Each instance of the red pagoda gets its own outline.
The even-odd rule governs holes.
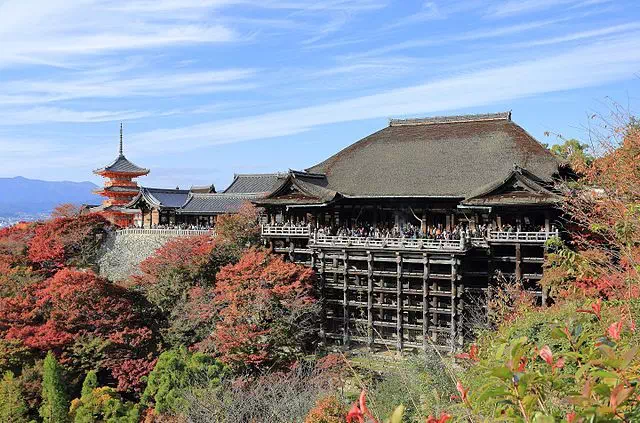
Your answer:
[[[148,174],[150,170],[137,166],[126,158],[123,153],[123,132],[121,123],[120,128],[120,133],[119,156],[110,164],[102,168],[94,170],[94,173],[106,178],[104,187],[94,192],[106,198],[102,205],[92,210],[92,211],[101,213],[116,225],[123,227],[130,226],[133,222],[134,217],[138,210],[130,209],[126,207],[139,192],[139,187],[134,178]]]

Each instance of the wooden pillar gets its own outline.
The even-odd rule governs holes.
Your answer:
[[[458,321],[457,328],[458,332],[457,341],[457,347],[461,349],[464,345],[464,294],[465,292],[463,280],[464,280],[461,274],[461,259],[457,257],[456,261],[457,267],[456,277],[457,289],[457,298],[458,302],[456,310],[458,317]]]
[[[293,263],[294,262],[294,258],[295,246],[293,239],[288,239],[289,245],[289,261]]]
[[[455,349],[457,332],[457,310],[456,306],[457,288],[457,265],[455,255],[451,255],[451,292],[450,296],[451,300],[450,309],[451,314],[450,325],[450,338],[452,352]]]
[[[547,233],[551,231],[550,222],[550,216],[549,211],[545,211],[545,232],[547,232]]]
[[[542,307],[546,307],[548,304],[548,289],[545,287],[541,287],[542,292],[542,296],[541,301]],[[547,254],[547,249],[546,243],[543,248],[543,257],[546,258]]]
[[[400,253],[396,253],[397,272],[397,302],[397,311],[396,334],[397,338],[396,341],[396,345],[398,352],[401,352],[403,348],[403,297],[402,293],[403,289],[402,272],[402,258]]]
[[[431,317],[431,326],[434,328],[439,328],[438,313],[437,314],[438,302],[438,297],[432,294],[430,299]],[[438,340],[438,331],[433,331],[431,335],[432,341],[435,345]],[[438,290],[437,281],[433,280],[430,291],[434,292]]]
[[[345,249],[343,252],[343,291],[343,313],[344,317],[343,326],[343,344],[348,347],[349,341],[349,321],[348,294],[348,276],[347,272],[348,260],[348,254]]]
[[[426,352],[428,349],[428,341],[429,319],[429,305],[428,300],[430,292],[428,283],[430,270],[429,260],[429,256],[425,253],[423,253],[423,285],[422,308],[422,318],[423,346],[423,350]]]
[[[367,273],[368,280],[367,291],[367,333],[368,345],[371,350],[374,345],[373,315],[373,256],[370,251],[367,251],[367,264],[368,268]]]
[[[319,272],[320,274],[320,297],[322,302],[321,305],[321,311],[320,336],[322,341],[326,346],[326,331],[325,327],[326,323],[326,309],[327,305],[326,298],[326,291],[325,287],[326,285],[325,262],[325,253],[321,250],[319,254],[320,266]]]
[[[515,277],[517,281],[521,281],[522,279],[522,273],[521,264],[522,260],[521,255],[521,244],[516,242],[515,247]]]

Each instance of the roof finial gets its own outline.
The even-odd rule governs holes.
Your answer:
[[[122,157],[123,153],[123,125],[121,121],[120,126],[120,138],[119,149],[119,153]]]

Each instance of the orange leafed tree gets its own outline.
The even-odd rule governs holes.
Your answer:
[[[261,368],[286,365],[306,351],[315,336],[318,323],[316,319],[317,305],[313,294],[312,283],[314,276],[313,270],[294,264],[285,262],[279,257],[258,249],[250,249],[240,259],[238,263],[222,268],[218,274],[213,301],[219,311],[219,321],[212,336],[215,349],[220,355],[222,360],[238,369],[257,370]]]
[[[30,285],[20,293],[12,297],[0,298],[0,337],[9,340],[16,340],[36,353],[44,354],[48,351],[55,351],[62,363],[72,372],[80,375],[91,369],[107,369],[118,380],[120,389],[125,390],[137,387],[144,372],[150,369],[157,340],[153,327],[154,313],[138,295],[98,277],[92,272],[66,268],[59,271],[51,278]]]
[[[102,241],[102,236],[110,224],[104,217],[94,214],[84,216],[56,218],[45,222],[36,228],[35,233],[29,244],[29,259],[43,269],[54,270],[67,265],[82,267],[92,267],[98,249]]]
[[[70,203],[64,203],[59,205],[54,208],[51,214],[51,218],[55,219],[60,218],[66,218],[75,217],[79,215],[80,209],[77,205]]]
[[[597,116],[593,118],[599,123],[591,132],[592,144],[591,149],[596,153],[593,161],[588,163],[583,160],[574,160],[573,167],[583,176],[575,183],[569,183],[564,186],[566,197],[564,208],[567,217],[567,226],[572,234],[573,251],[563,248],[549,255],[548,269],[542,282],[558,288],[561,295],[613,298],[628,298],[640,296],[640,216],[640,127],[635,120],[619,108],[614,108],[609,116]]]
[[[216,237],[219,242],[235,245],[242,247],[258,243],[260,233],[260,227],[258,223],[258,210],[250,203],[246,201],[240,208],[237,214],[227,214],[219,217],[216,223]]]

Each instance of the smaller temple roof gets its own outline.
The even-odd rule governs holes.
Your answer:
[[[179,214],[207,214],[214,215],[238,212],[240,208],[245,202],[249,202],[256,198],[256,194],[240,194],[218,193],[201,194],[199,193],[190,193],[186,203],[175,212]]]
[[[254,201],[255,204],[273,205],[280,204],[292,205],[299,204],[326,204],[336,199],[340,194],[332,189],[327,188],[328,182],[325,175],[291,170],[275,190],[263,197],[257,197]]]
[[[235,174],[233,182],[224,191],[224,193],[234,193],[238,194],[243,193],[252,193],[256,194],[261,193],[265,194],[271,192],[280,186],[287,177],[288,173],[272,173],[268,174]]]
[[[151,206],[165,208],[179,208],[186,202],[190,194],[190,190],[170,189],[161,188],[141,187],[139,194],[133,199],[129,205],[131,207],[143,199]]]
[[[214,184],[210,184],[212,185],[200,186],[191,186],[190,191],[190,192],[197,193],[216,193],[216,190]]]
[[[553,184],[538,177],[527,170],[515,164],[512,170],[503,178],[479,188],[462,202],[463,205],[470,206],[492,206],[529,205],[553,204],[561,201],[561,196],[554,192]]]

